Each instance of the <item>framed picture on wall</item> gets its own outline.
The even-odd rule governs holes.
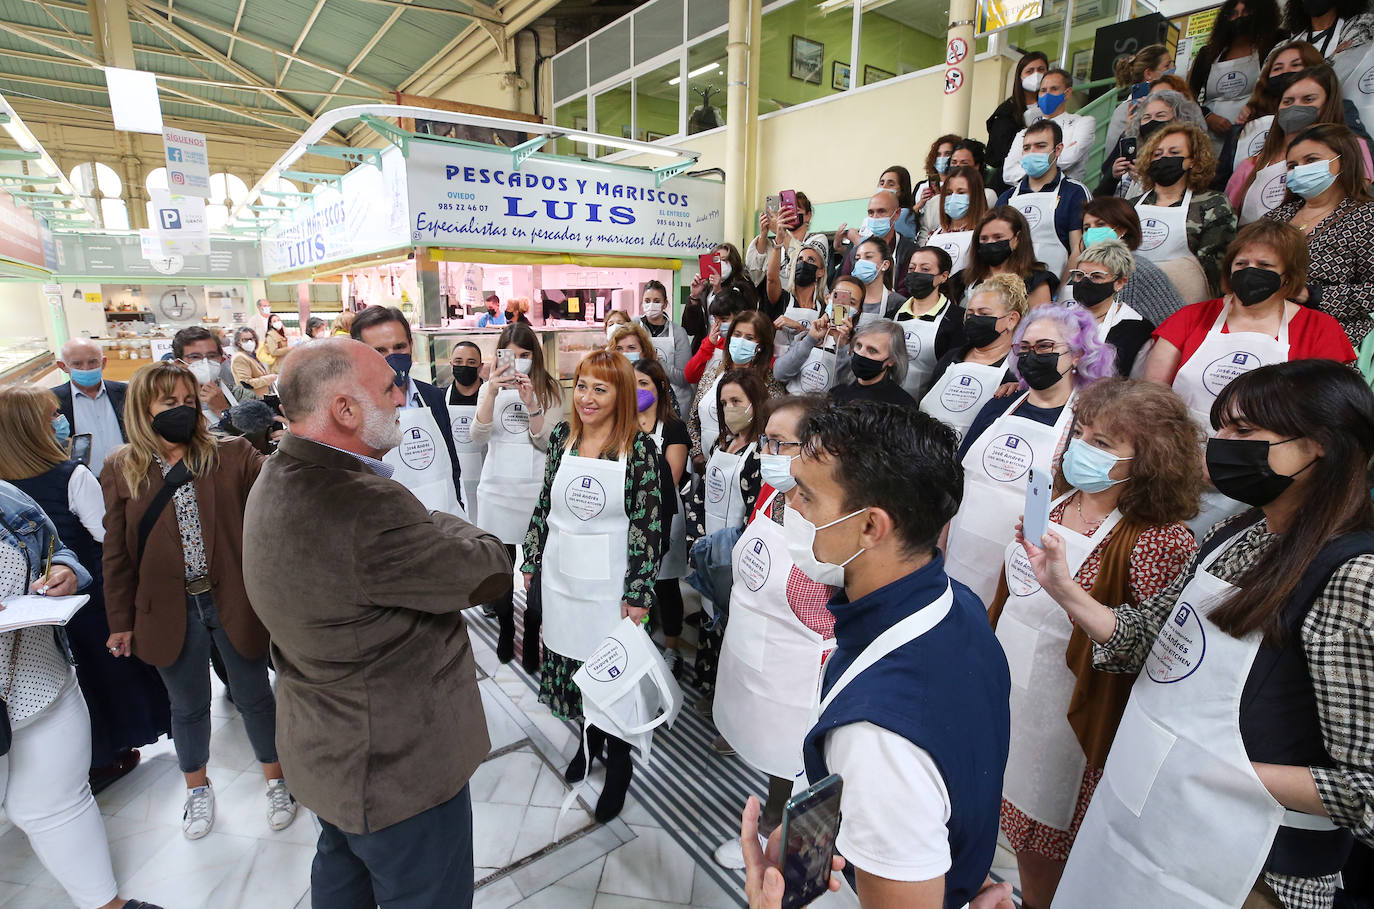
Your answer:
[[[1071,72],[1075,85],[1081,84],[1090,81],[1090,77],[1092,66],[1093,47],[1089,46],[1074,53],[1072,59]]]
[[[844,91],[849,89],[850,85],[850,64],[838,61],[832,62],[832,89],[838,91]]]
[[[873,84],[884,80],[894,78],[896,74],[870,65],[865,65],[863,83],[865,85]]]
[[[812,84],[821,84],[822,78],[824,54],[824,44],[793,34],[791,48],[791,77]]]

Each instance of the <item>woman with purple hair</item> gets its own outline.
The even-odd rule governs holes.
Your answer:
[[[1078,389],[1115,373],[1115,350],[1099,339],[1095,318],[1081,307],[1046,304],[1032,309],[1016,329],[1008,362],[1022,392],[992,399],[983,407],[963,438],[960,454],[965,472],[963,504],[950,525],[946,548],[947,574],[969,586],[986,603],[991,602],[1001,571],[1000,558],[1014,534],[1017,517],[1022,513],[1029,474],[1033,470],[1050,476],[1073,422],[1073,397]]]

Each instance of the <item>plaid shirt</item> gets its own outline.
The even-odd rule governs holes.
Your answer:
[[[1335,823],[1350,830],[1365,843],[1374,844],[1374,555],[1360,555],[1339,567],[1312,605],[1301,627],[1301,637],[1313,682],[1324,743],[1336,766],[1310,768],[1323,805]],[[1197,562],[1195,556],[1184,571],[1165,589],[1134,608],[1124,605],[1116,608],[1117,624],[1111,639],[1094,647],[1095,667],[1108,671],[1139,671],[1161,627],[1172,611]],[[1208,572],[1231,584],[1264,556],[1278,539],[1262,521],[1238,535],[1210,567]],[[1336,876],[1304,878],[1265,874],[1266,879],[1290,909],[1327,909],[1333,904]],[[1231,533],[1240,515],[1216,526],[1203,542],[1220,533]]]

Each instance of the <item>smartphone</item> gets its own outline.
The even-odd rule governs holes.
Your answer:
[[[1023,517],[1023,535],[1026,540],[1037,546],[1043,546],[1042,539],[1048,528],[1051,505],[1051,490],[1052,480],[1050,472],[1038,471],[1032,468],[1029,472]]]
[[[797,207],[796,194],[794,190],[782,190],[779,195],[781,206],[786,207],[791,207],[794,211]]]
[[[836,840],[841,819],[840,805],[843,782],[839,774],[832,774],[788,800],[785,806],[781,829],[782,856],[781,865],[785,886],[782,902],[783,909],[805,906],[828,891]]]
[[[1134,137],[1131,137],[1122,139],[1122,148],[1123,156],[1133,161],[1136,159],[1138,152],[1138,138]]]
[[[496,353],[496,364],[498,370],[504,367],[508,367],[513,370],[514,369],[515,351],[508,349],[499,349]]]
[[[88,433],[80,433],[71,436],[71,458],[90,468],[93,435]]]
[[[780,196],[776,195],[767,195],[765,202],[765,210],[770,214],[775,214],[779,212],[781,207],[781,203]]]
[[[699,256],[699,269],[701,276],[705,279],[709,280],[712,275],[720,276],[720,264],[714,251]]]
[[[1138,101],[1148,96],[1150,92],[1151,86],[1149,82],[1141,82],[1133,84],[1130,97],[1134,101]]]

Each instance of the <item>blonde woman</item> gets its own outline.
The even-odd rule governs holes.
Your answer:
[[[267,780],[267,816],[270,828],[280,831],[293,821],[297,807],[284,782],[275,747],[275,699],[267,676],[267,632],[253,611],[243,585],[242,526],[246,501],[264,458],[243,439],[214,440],[200,418],[196,379],[188,368],[170,361],[140,368],[129,385],[125,414],[129,443],[112,454],[101,477],[106,509],[103,563],[110,653],[123,657],[134,655],[158,668],[171,699],[173,734],[177,758],[188,789],[181,826],[188,840],[208,835],[214,823],[215,799],[207,771],[210,737],[209,656],[212,644],[224,658],[233,694],[254,752]]]
[[[331,336],[336,337],[340,336],[345,337],[349,337],[352,323],[356,314],[350,310],[344,310],[335,319],[332,324]]]

